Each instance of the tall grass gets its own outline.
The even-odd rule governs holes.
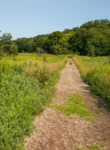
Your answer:
[[[88,57],[73,57],[74,61],[78,67],[81,73],[81,75],[86,82],[91,85],[92,91],[94,91],[97,95],[102,97],[108,104],[108,107],[110,107],[110,65],[108,61],[108,58],[106,57],[96,57],[92,58]]]
[[[63,67],[64,67],[67,60],[66,56],[58,56],[58,57],[51,55],[50,57],[49,54],[46,58],[49,62],[45,63],[44,64],[43,57],[37,57],[36,55],[32,54],[23,54],[19,54],[15,62],[10,58],[9,59],[3,58],[3,59],[0,63],[0,117],[0,150],[9,150],[16,149],[14,150],[24,149],[21,145],[21,141],[23,140],[25,136],[29,134],[32,129],[32,122],[35,116],[43,111],[45,105],[49,103],[51,99],[55,92],[55,90],[54,86],[58,80],[60,76],[60,72]],[[52,61],[53,58],[53,63]]]

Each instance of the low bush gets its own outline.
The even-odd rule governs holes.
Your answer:
[[[14,75],[10,73],[9,75],[2,74],[2,87],[0,90],[0,108],[1,112],[0,127],[1,131],[0,132],[0,149],[4,150],[5,149],[11,150],[14,146],[14,149],[18,144],[19,139],[24,135],[28,134],[30,130],[30,126],[32,118],[33,115],[38,114],[43,110],[43,106],[46,102],[47,99],[46,99],[45,95],[42,95],[41,88],[38,80],[34,80],[36,79],[29,77],[24,76],[26,75],[21,75],[17,73],[14,73]]]

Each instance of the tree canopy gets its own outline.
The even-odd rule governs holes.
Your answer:
[[[18,47],[18,52],[36,52],[36,48],[44,49],[47,53],[54,54],[60,54],[75,53],[76,51],[82,55],[90,55],[90,56],[94,54],[95,56],[110,55],[110,21],[107,19],[103,19],[99,20],[89,21],[83,24],[79,27],[75,27],[71,29],[67,29],[67,27],[63,32],[57,31],[56,31],[50,34],[43,35],[39,35],[35,37],[31,38],[24,38],[18,39],[14,41],[15,43]]]

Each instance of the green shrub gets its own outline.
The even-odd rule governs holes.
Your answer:
[[[18,60],[22,62],[22,59],[16,59],[16,63],[11,63],[12,60],[9,58],[10,61],[0,61],[0,114],[1,115],[0,122],[0,150],[10,150],[14,149],[18,150],[22,149],[21,145],[22,141],[27,134],[28,136],[33,127],[32,122],[35,116],[43,111],[44,106],[50,102],[51,98],[54,94],[55,92],[55,88],[54,86],[60,76],[60,73],[61,69],[65,66],[66,60],[64,63],[58,64],[59,67],[54,71],[48,69],[48,67],[39,67],[38,62],[35,61],[30,64],[26,62],[21,63],[17,63]],[[64,60],[65,56],[56,57],[55,55],[55,58],[53,58],[53,62],[61,61],[62,62]],[[29,70],[34,68],[36,69],[27,74],[24,72],[25,68],[26,66]],[[50,56],[52,57],[48,60],[48,63],[52,63],[52,59],[51,59],[54,56]]]
[[[31,129],[31,125],[33,117],[31,116],[38,114],[42,111],[43,111],[43,106],[49,102],[52,92],[50,88],[50,94],[48,90],[42,88],[39,83],[39,81],[31,77],[19,74],[15,72],[14,74],[12,73],[5,75],[7,74],[2,74],[2,87],[0,90],[0,114],[1,112],[0,127],[1,131],[0,132],[0,149],[4,150],[8,149],[11,150],[14,146],[14,148],[17,147],[18,143],[17,141],[22,138],[29,133]],[[46,95],[45,93],[46,91]]]
[[[0,132],[0,149],[12,149],[12,147],[15,147],[17,143],[17,140],[22,137],[26,134],[29,133],[30,127],[30,119],[32,115],[40,113],[43,109],[43,107],[42,107],[44,99],[43,98],[39,93],[40,89],[39,82],[36,80],[32,78],[17,74],[17,73],[13,75],[14,74],[7,74],[9,75],[2,74],[2,87],[0,90],[0,106],[1,114],[0,125],[0,129],[2,129]]]

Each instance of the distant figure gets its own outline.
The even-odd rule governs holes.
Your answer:
[[[72,61],[72,60],[70,60],[70,67],[71,69]]]

